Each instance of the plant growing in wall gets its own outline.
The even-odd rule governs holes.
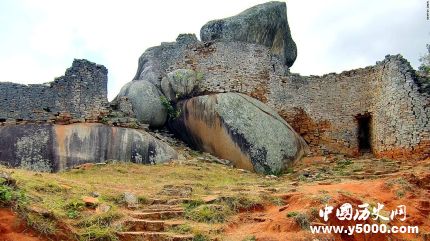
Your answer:
[[[173,105],[165,96],[161,96],[160,99],[162,104],[166,109],[168,114],[168,118],[173,119],[175,119],[179,117],[182,111],[174,107],[174,103]]]
[[[421,64],[420,65],[418,68],[418,74],[421,78],[418,79],[421,86],[421,89],[425,91],[424,92],[430,93],[430,44],[425,45],[427,49],[427,53],[420,57],[419,60]]]
[[[426,45],[427,51],[427,53],[420,57],[419,60],[421,64],[418,69],[423,72],[427,74],[428,76],[430,73],[430,44],[428,44]]]

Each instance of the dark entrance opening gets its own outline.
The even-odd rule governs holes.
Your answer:
[[[358,141],[359,151],[362,153],[371,152],[371,116],[369,113],[365,113],[367,114],[357,116],[358,128]]]

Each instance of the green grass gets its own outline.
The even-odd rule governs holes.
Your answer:
[[[257,197],[250,196],[242,194],[237,194],[239,195],[234,195],[221,197],[213,204],[206,204],[201,200],[192,200],[184,204],[183,205],[185,209],[186,217],[187,218],[193,221],[207,223],[222,223],[226,221],[229,216],[242,211],[249,210],[256,207],[262,203],[261,198]]]
[[[269,194],[273,190],[283,190],[278,193],[289,192],[285,187],[298,178],[301,171],[300,167],[295,173],[291,168],[291,175],[284,175],[275,179],[266,179],[264,175],[252,173],[244,173],[228,166],[212,163],[199,161],[195,158],[203,154],[198,152],[190,152],[191,160],[157,165],[143,165],[130,163],[110,162],[106,165],[95,165],[87,169],[74,169],[58,173],[39,173],[17,169],[10,169],[0,166],[0,170],[9,173],[16,182],[16,186],[5,185],[5,180],[0,179],[0,205],[11,205],[16,208],[30,225],[43,234],[51,234],[57,232],[64,232],[64,226],[73,232],[77,240],[116,240],[115,232],[125,229],[120,225],[126,207],[123,196],[124,192],[132,192],[138,199],[140,205],[148,205],[153,198],[160,198],[159,194],[166,185],[181,186],[192,186],[191,200],[184,204],[185,213],[187,218],[186,225],[181,225],[170,231],[178,233],[195,233],[195,240],[207,240],[215,235],[222,235],[222,228],[231,216],[243,211],[259,209],[261,204],[267,204],[280,206],[285,205],[283,198],[273,197]],[[339,173],[345,173],[362,168],[356,161],[342,160],[329,167],[321,167],[322,176],[335,176]],[[314,208],[305,213],[294,211],[285,215],[293,220],[303,229],[307,229],[309,221],[318,216],[318,210]],[[386,186],[396,187],[393,191],[400,190],[405,193],[399,192],[398,196],[404,196],[415,187],[402,177],[390,182]],[[98,193],[97,197],[100,205],[109,206],[109,210],[103,213],[85,205],[81,199],[86,196],[92,196],[94,192]],[[323,204],[333,200],[336,196],[331,197],[325,190],[311,194],[303,194],[316,203]],[[215,196],[213,203],[208,204],[203,201],[208,196]],[[45,211],[40,213],[28,211],[33,209]],[[312,178],[302,177],[303,181],[309,182]],[[302,192],[301,185],[295,188],[298,192]],[[303,186],[312,184],[303,183]],[[342,181],[336,179],[332,182]]]
[[[256,237],[254,236],[249,236],[245,238],[241,241],[256,241]]]
[[[183,205],[186,211],[187,210],[191,210],[199,206],[204,204],[204,201],[200,199],[194,199],[192,200],[191,200],[183,204]]]
[[[5,204],[11,202],[13,198],[13,189],[10,187],[9,186],[0,184],[0,205],[1,203]]]
[[[270,203],[276,206],[281,206],[285,205],[285,201],[280,197],[272,196],[268,196],[270,197],[265,197]]]
[[[119,240],[117,236],[115,234],[115,230],[110,229],[110,228],[94,226],[90,226],[89,228],[85,229],[85,231],[79,234],[79,240],[82,241],[117,241]]]
[[[193,239],[193,241],[209,241],[211,240],[207,235],[203,234],[199,234],[201,233],[197,234],[196,234]]]
[[[336,162],[336,166],[332,169],[337,173],[335,174],[342,176],[348,175],[353,171],[348,169],[352,169],[349,167],[354,163],[351,160],[347,159],[341,159],[343,160],[339,160]],[[351,168],[353,169],[355,168]]]
[[[231,211],[236,212],[248,210],[253,208],[262,203],[262,199],[260,197],[248,195],[240,194],[232,196],[222,197],[218,203],[222,205],[227,206]]]
[[[71,219],[75,219],[79,217],[82,210],[83,212],[85,205],[81,200],[73,200],[69,202],[64,206],[64,207],[66,214],[67,217]]]
[[[298,215],[298,212],[294,211],[290,211],[292,212],[288,212],[286,216],[290,218],[290,217],[294,217]]]
[[[28,225],[33,228],[41,234],[44,235],[52,235],[56,233],[58,228],[57,227],[57,221],[54,219],[49,217],[45,217],[37,213],[27,212],[21,212],[21,213],[27,222]]]
[[[231,213],[229,209],[222,205],[208,204],[203,204],[187,211],[185,217],[186,215],[186,218],[197,222],[212,223],[221,223],[225,222],[227,218]]]
[[[114,241],[118,240],[115,234],[122,227],[116,227],[112,225],[114,221],[118,220],[124,215],[115,210],[107,211],[109,212],[93,215],[85,218],[79,222],[78,222],[76,226],[81,228],[79,234],[80,240],[99,240]]]
[[[243,195],[221,201],[213,205],[207,205],[202,202],[200,197],[217,190],[227,190],[255,185],[272,186],[277,181],[267,180],[261,175],[250,173],[242,173],[232,168],[217,164],[194,161],[186,164],[153,165],[149,166],[130,163],[115,162],[104,165],[96,165],[86,169],[74,169],[58,173],[39,173],[18,169],[10,169],[0,166],[0,171],[10,172],[13,170],[12,178],[16,180],[17,189],[3,184],[4,180],[0,180],[0,205],[13,205],[22,210],[23,218],[33,227],[43,234],[50,234],[61,231],[55,225],[59,220],[75,234],[78,240],[115,240],[115,232],[121,228],[111,224],[121,219],[121,210],[125,208],[123,194],[125,192],[131,192],[137,196],[140,204],[146,205],[152,197],[156,197],[166,184],[180,186],[192,183],[193,187],[192,197],[194,201],[186,204],[190,219],[205,223],[222,223],[237,210],[249,208],[256,204],[258,199]],[[99,203],[112,207],[107,213],[96,213],[95,209],[87,206],[83,203],[82,198],[90,195],[96,191],[99,195]],[[44,218],[42,213],[28,212],[29,207],[48,212],[51,218]]]
[[[346,167],[352,164],[353,162],[351,160],[347,159],[345,159],[337,161],[337,167],[342,168]]]
[[[168,229],[169,232],[181,234],[186,234],[191,233],[193,229],[192,228],[190,225],[186,224],[180,224],[182,225],[174,226]]]
[[[110,210],[110,211],[103,213],[93,215],[86,217],[77,224],[78,227],[90,227],[96,225],[102,227],[108,227],[115,221],[119,219],[123,216],[121,213],[116,210]]]

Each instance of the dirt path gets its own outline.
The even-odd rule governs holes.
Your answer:
[[[31,230],[26,227],[25,223],[17,217],[16,213],[7,208],[0,208],[0,241],[47,241],[47,239],[44,239],[38,236],[35,232]]]
[[[241,241],[245,239],[261,241],[282,241],[335,240],[362,241],[369,240],[376,241],[399,240],[426,240],[427,234],[430,230],[430,221],[429,217],[430,209],[430,193],[427,187],[423,188],[418,185],[413,186],[411,190],[402,196],[396,196],[396,187],[389,188],[386,183],[390,183],[391,177],[386,179],[351,181],[326,185],[312,184],[307,184],[298,187],[296,192],[278,195],[285,201],[285,206],[267,206],[264,210],[256,212],[248,212],[237,215],[229,225],[225,229],[228,240],[235,241]],[[360,204],[366,201],[373,203],[379,202],[384,204],[386,209],[394,209],[399,205],[407,205],[407,219],[403,222],[396,220],[389,224],[399,226],[406,225],[413,226],[417,226],[421,229],[419,234],[398,234],[394,235],[372,234],[354,234],[353,236],[339,235],[321,235],[311,234],[309,231],[301,229],[294,218],[289,218],[288,214],[293,212],[302,213],[306,213],[309,218],[311,208],[321,208],[324,204],[320,201],[328,197],[328,203],[336,207],[347,202],[356,205]],[[327,225],[355,225],[355,223],[338,223],[329,221]],[[316,218],[310,223],[325,223],[322,219]],[[399,175],[397,180],[408,180],[407,176],[403,176]],[[420,177],[422,180],[426,180],[430,176],[427,174]],[[330,220],[336,220],[334,215],[330,215]]]

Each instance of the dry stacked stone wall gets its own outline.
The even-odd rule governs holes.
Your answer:
[[[271,55],[270,50],[264,46],[240,42],[208,42],[190,41],[185,44],[179,41],[175,43],[167,43],[175,55],[169,54],[162,71],[166,73],[175,69],[188,68],[204,74],[205,78],[200,84],[200,94],[227,92],[238,92],[247,94],[264,102],[273,108],[301,134],[310,146],[313,155],[336,154],[345,154],[358,157],[364,150],[360,146],[361,131],[360,118],[366,117],[368,121],[368,133],[369,151],[380,157],[403,159],[416,159],[428,157],[430,153],[430,102],[429,93],[422,90],[415,72],[408,62],[401,55],[389,56],[375,65],[338,74],[333,73],[322,76],[302,76],[290,73],[288,69],[279,59]]]
[[[48,122],[64,123],[87,122],[97,122],[103,114],[107,112],[108,108],[107,91],[107,70],[104,66],[93,63],[86,60],[77,60],[76,58],[70,68],[66,70],[65,75],[55,79],[55,81],[45,84],[37,84],[25,85],[7,82],[0,82],[0,124],[4,125],[9,123]]]

